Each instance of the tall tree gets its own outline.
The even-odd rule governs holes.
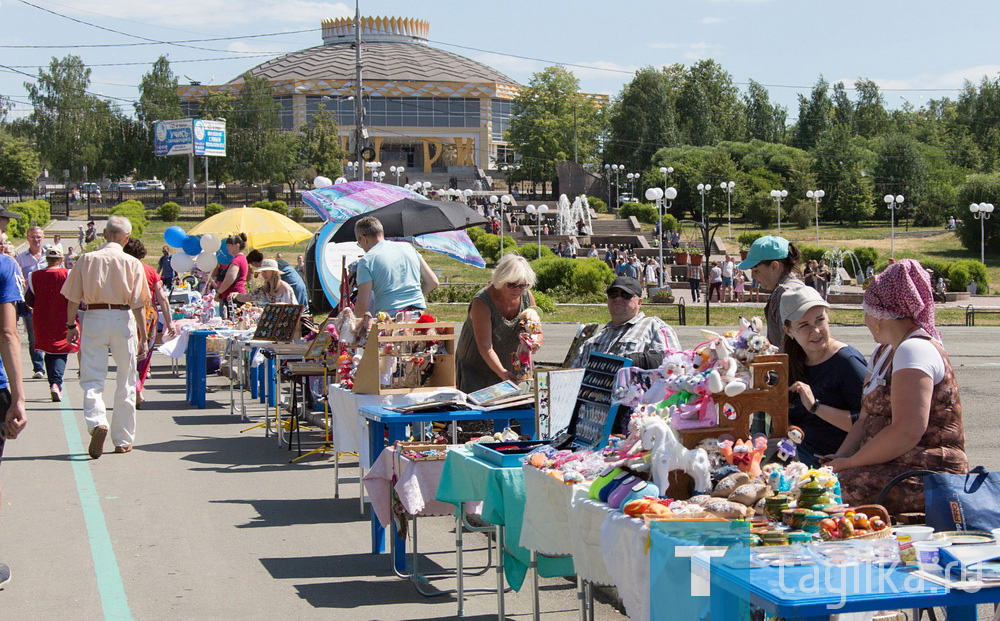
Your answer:
[[[630,169],[638,169],[648,165],[653,154],[661,147],[678,145],[679,137],[674,117],[673,100],[667,75],[650,67],[639,70],[630,82],[626,84],[609,113],[609,133],[604,154],[606,160],[624,164]]]
[[[0,126],[0,187],[16,190],[27,190],[33,187],[41,172],[38,154],[25,139],[15,137],[8,133],[4,128]]]
[[[854,124],[855,120],[855,114],[854,105],[846,91],[846,88],[843,82],[837,82],[833,87],[832,106],[833,104],[833,124],[846,127],[854,136],[855,132]]]
[[[857,100],[855,106],[855,125],[857,135],[867,138],[873,138],[888,131],[889,116],[884,107],[884,100],[876,83],[869,79],[858,79],[855,83],[855,87]]]
[[[266,78],[255,76],[248,72],[242,76],[242,87],[234,103],[233,118],[227,121],[227,129],[232,145],[231,151],[236,176],[243,181],[260,182],[283,177],[283,167],[287,159],[287,145],[280,139],[280,124],[279,107],[274,98],[273,86]]]
[[[797,148],[809,150],[816,144],[821,134],[831,125],[832,102],[828,94],[829,86],[828,82],[821,76],[813,88],[809,99],[799,94],[799,117],[796,125],[793,143]]]
[[[299,144],[301,167],[312,168],[316,174],[334,178],[342,175],[344,154],[339,134],[339,128],[336,115],[321,105],[302,128],[301,140]]]
[[[902,194],[906,199],[903,206],[904,212],[896,217],[904,217],[923,203],[928,175],[928,166],[916,141],[908,136],[898,135],[890,135],[882,138],[877,147],[877,159],[874,172],[876,186],[881,194]],[[883,205],[882,213],[888,216]]]
[[[698,61],[684,72],[676,103],[676,116],[684,140],[689,144],[710,145],[722,140],[742,140],[746,134],[746,112],[744,104],[730,74],[712,59]]]
[[[748,138],[769,142],[778,142],[782,140],[784,133],[787,114],[784,108],[770,103],[768,90],[757,82],[751,79],[749,83],[748,91],[744,96],[746,112],[746,125]]]
[[[144,176],[151,176],[178,181],[186,178],[187,170],[187,161],[185,157],[174,156],[156,157],[153,153],[153,128],[156,121],[183,118],[180,96],[177,90],[178,82],[166,56],[161,55],[154,63],[149,72],[142,76],[139,86],[139,98],[135,105],[136,116],[139,126],[144,133],[141,139],[145,147],[139,155],[138,166]]]
[[[875,208],[873,196],[874,189],[869,172],[875,155],[860,146],[860,139],[852,139],[848,126],[838,124],[825,131],[820,137],[811,153],[814,159],[813,170],[818,186],[826,192],[822,205],[823,219],[854,223],[872,216]]]
[[[563,66],[552,66],[534,74],[528,85],[520,90],[514,101],[513,114],[506,138],[522,158],[520,166],[511,176],[516,179],[544,182],[555,178],[555,162],[572,159],[575,138],[579,161],[590,161],[596,152],[597,139],[601,132],[601,116],[597,104],[579,91],[579,80]]]

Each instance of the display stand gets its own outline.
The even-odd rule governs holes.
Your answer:
[[[633,366],[630,359],[595,352],[591,352],[589,356],[571,420],[567,432],[573,436],[573,444],[576,448],[597,447],[606,444],[611,433],[620,407],[612,398],[615,378],[620,369]]]
[[[439,387],[455,387],[454,322],[408,323],[395,323],[387,322],[372,325],[355,377],[353,392],[361,394],[386,395],[435,390]],[[417,378],[405,370],[403,362],[408,358],[418,357],[435,342],[443,343],[445,353],[433,354],[433,370],[427,378]],[[429,329],[434,329],[437,334],[427,334]],[[387,375],[389,382],[383,382]]]

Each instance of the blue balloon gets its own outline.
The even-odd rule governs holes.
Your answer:
[[[185,253],[191,256],[196,256],[201,253],[200,236],[188,236],[183,241],[181,247]]]
[[[216,252],[216,255],[219,265],[223,266],[227,265],[232,262],[233,258],[228,252],[225,244],[223,244],[221,248]]]
[[[166,229],[164,233],[164,240],[167,245],[174,248],[181,248],[184,242],[187,238],[187,234],[182,227],[174,225]]]

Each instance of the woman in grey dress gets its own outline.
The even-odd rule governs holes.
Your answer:
[[[522,311],[534,305],[534,298],[530,290],[537,278],[527,260],[515,254],[507,254],[497,263],[491,278],[491,283],[476,294],[470,304],[467,318],[462,328],[456,352],[457,387],[464,392],[469,393],[513,378],[511,356],[518,348],[520,325],[518,317]]]

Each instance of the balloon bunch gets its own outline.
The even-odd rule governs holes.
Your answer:
[[[229,256],[225,249],[220,249],[222,245],[222,240],[214,235],[208,234],[197,236],[187,234],[182,227],[176,226],[168,227],[164,233],[164,241],[169,246],[181,250],[172,254],[170,264],[177,273],[182,274],[189,272],[196,266],[200,270],[210,274],[222,261],[223,255]]]

